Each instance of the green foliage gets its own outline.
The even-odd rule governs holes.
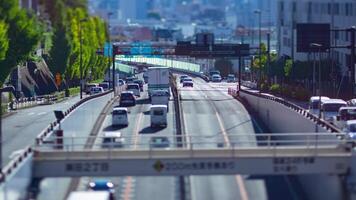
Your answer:
[[[270,91],[275,94],[277,94],[281,93],[282,88],[281,87],[279,84],[274,84],[270,86]]]
[[[232,72],[233,63],[230,60],[226,59],[219,59],[215,61],[215,69],[220,71],[220,73],[222,77],[226,77],[229,73],[233,73]]]
[[[67,81],[77,79],[81,76],[80,71],[80,56],[82,56],[82,63],[83,77],[88,78],[90,73],[92,77],[99,78],[103,77],[108,65],[108,59],[96,54],[97,49],[103,47],[105,42],[108,41],[107,27],[104,21],[97,17],[89,17],[87,10],[87,0],[76,1],[78,0],[55,0],[51,2],[43,0],[43,3],[50,15],[51,20],[54,25],[53,46],[50,52],[49,65],[52,72],[57,73],[64,74]]]
[[[289,77],[291,74],[293,62],[291,59],[287,59],[285,62],[284,70],[285,74],[285,76]]]
[[[9,45],[9,42],[7,34],[8,28],[7,24],[3,21],[0,21],[0,61],[5,59],[6,53],[8,49]]]
[[[19,8],[18,1],[16,0],[0,0],[0,20],[2,20],[6,23],[8,27],[7,34],[9,40],[8,45],[8,49],[6,53],[5,58],[0,63],[0,82],[3,82],[10,72],[12,68],[21,63],[27,60],[31,54],[35,49],[39,43],[42,38],[43,26],[33,14],[29,13],[25,10]]]

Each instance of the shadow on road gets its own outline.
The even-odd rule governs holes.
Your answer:
[[[112,131],[117,131],[125,128],[128,126],[112,126],[110,125],[106,127],[102,130],[105,132]]]
[[[143,134],[153,134],[158,132],[164,129],[166,127],[154,127],[156,128],[149,127],[145,127],[147,128],[144,128],[138,133]]]

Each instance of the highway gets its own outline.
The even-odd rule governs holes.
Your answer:
[[[143,148],[148,149],[149,140],[153,136],[166,136],[171,137],[176,134],[176,127],[174,103],[172,97],[169,103],[168,124],[166,128],[150,128],[150,113],[149,115],[150,102],[148,99],[147,88],[147,84],[144,87],[144,92],[141,92],[141,96],[137,100],[137,105],[133,107],[129,107],[129,126],[121,128],[113,128],[111,125],[111,116],[109,112],[102,125],[100,132],[97,136],[103,136],[103,133],[109,131],[120,131],[125,139],[125,143],[124,148],[129,148],[134,149]],[[87,190],[88,183],[93,180],[101,179],[110,180],[116,185],[115,192],[116,199],[147,199],[148,196],[151,199],[156,199],[175,200],[179,194],[177,178],[173,177],[100,177],[98,178],[86,177],[81,179],[79,184],[77,190]],[[95,142],[94,148],[99,148],[102,141],[102,139],[97,139]],[[170,145],[175,146],[174,141],[170,140]],[[116,102],[112,105],[114,106],[120,104]]]
[[[113,95],[112,93],[106,95],[89,101],[81,105],[66,118],[62,121],[62,128],[64,131],[64,136],[67,137],[75,136],[80,137],[88,137],[93,127],[96,122],[97,118],[104,107],[106,105]],[[70,178],[59,178],[55,179],[53,178],[44,179],[41,183],[40,190],[41,191],[37,199],[40,200],[48,200],[48,196],[52,200],[61,200],[65,199],[71,180]],[[51,114],[51,123],[54,119],[54,115],[51,110],[47,107],[47,111]],[[36,135],[27,142],[33,142]],[[51,109],[59,109],[57,107]]]

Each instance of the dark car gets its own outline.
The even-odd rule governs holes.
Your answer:
[[[181,75],[180,78],[180,83],[183,83],[184,79],[189,78],[187,75]]]
[[[109,88],[109,83],[107,82],[103,82],[99,84],[99,87],[102,87],[106,92]]]
[[[183,83],[183,87],[193,87],[193,82],[191,81],[184,81]]]
[[[125,91],[121,93],[120,100],[120,106],[135,106],[136,104],[136,100],[135,96],[132,91]]]
[[[133,83],[135,83],[139,85],[140,89],[140,91],[144,91],[143,90],[144,81],[140,79],[136,79],[138,80],[134,80]]]

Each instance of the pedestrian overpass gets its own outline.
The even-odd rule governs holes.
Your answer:
[[[148,143],[136,143],[137,139],[133,138],[126,138],[124,148],[101,148],[101,137],[96,137],[94,143],[89,147],[84,138],[56,138],[50,142],[33,148],[33,177],[38,178],[52,177],[113,176],[169,176],[192,175],[229,175],[238,174],[261,175],[286,175],[309,174],[324,174],[345,175],[350,172],[354,156],[354,142],[345,139],[339,140],[336,136],[329,133],[296,133],[294,134],[258,134],[254,137],[242,140],[237,138],[245,137],[243,134],[230,135],[230,144],[218,143],[220,136],[202,137],[188,137],[183,147],[178,148],[176,143],[166,148],[156,148]],[[289,140],[275,138],[289,135]],[[169,141],[178,141],[176,137],[171,137]],[[59,139],[64,142],[60,144],[55,143]]]

